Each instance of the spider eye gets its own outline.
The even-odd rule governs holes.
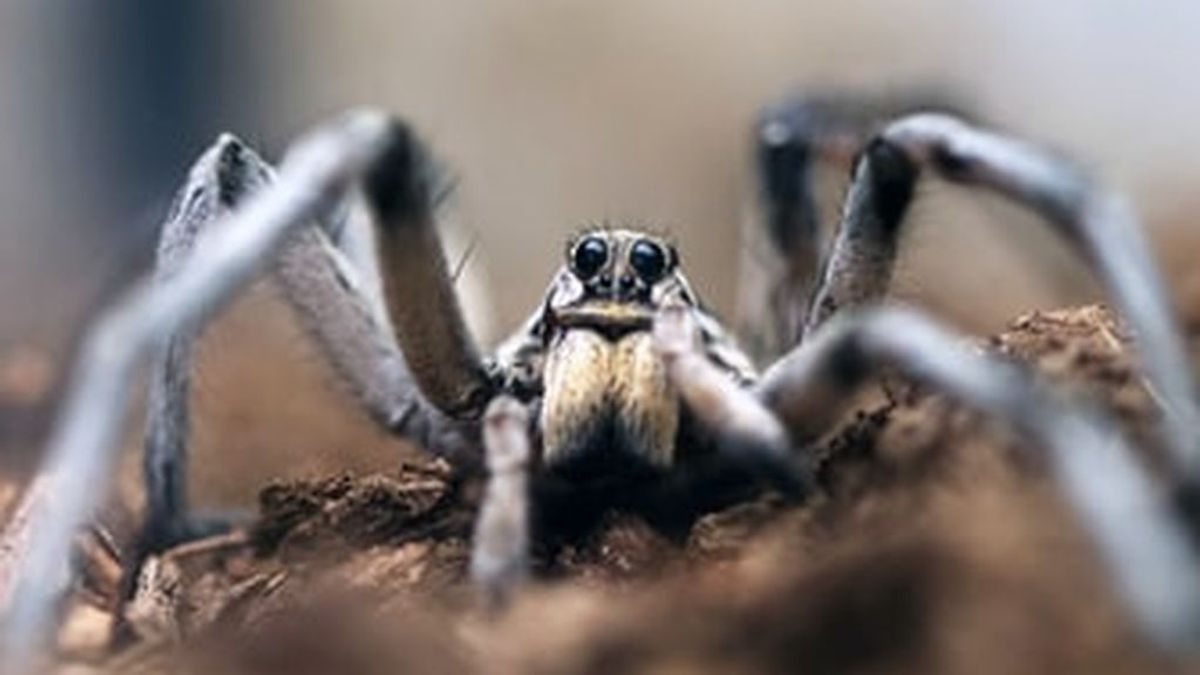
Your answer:
[[[649,240],[643,239],[636,242],[632,247],[629,254],[629,263],[645,283],[652,283],[660,279],[667,267],[667,255],[662,246]]]
[[[573,270],[580,279],[587,279],[595,275],[604,265],[607,261],[608,255],[608,246],[603,239],[593,236],[587,236],[574,249],[571,262]]]

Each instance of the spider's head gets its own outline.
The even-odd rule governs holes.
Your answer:
[[[681,404],[668,379],[665,365],[654,352],[651,329],[657,309],[671,303],[695,304],[694,296],[681,272],[677,252],[666,239],[640,230],[607,228],[588,230],[568,243],[565,262],[551,285],[541,316],[545,351],[541,374],[544,392],[540,420],[543,443],[542,460],[561,476],[577,481],[608,480],[617,475],[628,477],[657,472],[672,465]]]
[[[649,328],[656,309],[673,297],[694,306],[694,295],[680,270],[678,254],[674,246],[662,237],[631,229],[592,229],[571,240],[567,246],[565,264],[557,276],[547,300],[547,308],[556,323],[565,327],[590,328],[605,334],[616,335]]]

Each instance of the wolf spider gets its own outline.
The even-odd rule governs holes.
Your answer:
[[[75,532],[100,497],[94,488],[111,467],[117,431],[139,357],[154,352],[144,462],[148,509],[132,573],[145,557],[222,527],[189,515],[185,491],[190,344],[206,319],[268,261],[287,299],[357,400],[376,423],[469,471],[484,467],[489,475],[476,524],[471,572],[492,600],[500,603],[528,574],[533,543],[615,508],[635,511],[665,531],[686,527],[697,515],[765,488],[800,501],[814,489],[804,449],[834,424],[862,384],[882,369],[900,372],[1009,425],[1042,451],[1142,629],[1167,650],[1191,649],[1200,627],[1200,565],[1182,505],[1200,475],[1196,400],[1184,347],[1157,270],[1130,208],[1067,161],[1033,145],[979,128],[954,115],[891,102],[865,108],[857,100],[813,97],[787,100],[766,110],[755,129],[764,223],[783,263],[769,298],[777,321],[763,328],[786,353],[760,373],[688,284],[679,252],[662,237],[621,226],[590,229],[567,244],[564,263],[523,328],[486,357],[467,332],[435,227],[441,183],[422,145],[405,124],[372,111],[346,115],[301,139],[276,171],[242,142],[225,134],[196,162],[162,229],[156,274],[98,321],[85,342],[47,463],[7,530],[6,653],[28,653],[47,625]],[[999,193],[1036,211],[1087,259],[1134,330],[1150,386],[1163,406],[1162,437],[1176,482],[1153,480],[1104,410],[1054,391],[1020,366],[980,352],[915,309],[878,305],[887,290],[914,188],[922,172]],[[810,175],[813,164],[847,154],[855,158],[840,227],[822,264]]]

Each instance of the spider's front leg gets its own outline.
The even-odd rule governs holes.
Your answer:
[[[529,462],[531,457],[530,438],[530,416],[526,407],[510,396],[500,395],[490,403],[484,415],[483,436],[489,478],[475,526],[470,573],[483,592],[488,609],[501,609],[508,603],[514,590],[528,577],[530,547]]]
[[[376,242],[388,311],[395,328],[395,334],[412,374],[424,398],[446,417],[462,420],[478,420],[496,388],[467,329],[435,228],[433,166],[424,148],[406,127],[396,124],[392,130],[394,137],[390,152],[368,175],[364,188],[375,219]]]
[[[494,396],[498,382],[480,358],[463,318],[434,225],[433,212],[432,167],[421,145],[402,127],[393,131],[406,137],[409,142],[392,144],[393,151],[367,176],[365,191],[374,216],[376,241],[386,303],[396,337],[421,394],[441,416],[467,424],[482,418],[482,438],[489,478],[475,527],[471,571],[491,609],[502,608],[529,572],[530,518],[528,470],[531,455],[530,416],[525,406],[509,395]]]
[[[778,419],[748,390],[741,387],[715,365],[701,345],[693,309],[683,304],[669,304],[659,310],[654,323],[654,345],[681,397],[701,424],[716,435],[718,449],[727,459],[759,476],[783,495],[792,499],[803,499],[811,491],[811,468],[803,458],[793,457],[789,435]]]

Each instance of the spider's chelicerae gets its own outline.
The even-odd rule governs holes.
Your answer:
[[[1173,649],[1194,646],[1200,627],[1200,563],[1173,493],[1188,494],[1200,473],[1197,406],[1187,360],[1157,271],[1129,208],[1066,161],[1033,145],[974,127],[951,114],[920,112],[895,101],[869,106],[837,97],[792,99],[766,110],[755,130],[765,228],[781,262],[770,286],[771,321],[758,328],[780,356],[760,373],[690,287],[679,251],[662,237],[621,226],[592,229],[569,241],[563,264],[525,325],[490,356],[482,356],[465,328],[435,228],[438,185],[425,150],[405,125],[373,112],[348,115],[299,141],[277,172],[240,141],[225,135],[196,163],[163,228],[156,277],[105,316],[89,336],[44,470],[4,535],[9,550],[6,643],[10,654],[29,648],[62,586],[43,572],[62,569],[72,532],[85,520],[110,456],[138,354],[155,350],[144,464],[149,508],[137,560],[213,529],[189,516],[184,497],[190,340],[207,316],[271,258],[274,278],[363,408],[381,425],[468,470],[484,465],[489,477],[476,525],[472,573],[494,600],[503,600],[526,576],[534,538],[553,538],[613,508],[635,511],[664,530],[686,528],[697,515],[765,488],[799,501],[813,491],[805,448],[833,425],[862,382],[884,367],[902,372],[1011,425],[1043,451],[1139,622],[1157,643]],[[1103,411],[1055,392],[1015,365],[980,352],[914,309],[875,306],[886,293],[914,186],[923,171],[999,193],[1035,209],[1086,257],[1136,333],[1149,383],[1164,407],[1163,440],[1178,480],[1168,486],[1152,480]],[[839,229],[827,255],[822,256],[810,178],[812,164],[848,153],[856,158]]]

